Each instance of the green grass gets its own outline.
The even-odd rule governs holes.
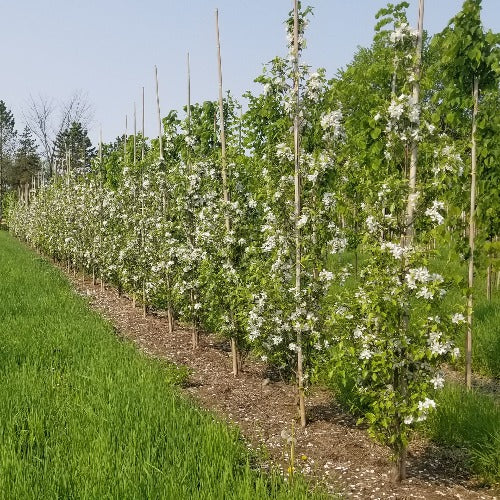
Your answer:
[[[474,391],[468,392],[461,386],[448,386],[436,393],[437,411],[425,426],[425,431],[433,441],[448,446],[460,447],[467,450],[470,470],[485,482],[491,484],[500,482],[500,404],[497,396],[491,396]],[[491,302],[487,300],[485,290],[485,272],[478,271],[475,278],[473,332],[473,371],[498,379],[500,375],[500,291],[494,290]],[[459,263],[456,258],[435,257],[431,265],[432,269],[456,281],[446,298],[449,304],[465,304],[465,296],[466,262]],[[344,387],[340,379],[335,377],[327,382],[335,390],[337,399],[346,407],[361,414],[364,409],[353,392],[352,381]],[[463,370],[464,361],[465,328],[461,328],[454,339],[462,354],[455,369]],[[355,261],[351,253],[345,253],[339,257],[341,266]],[[334,284],[329,299],[333,302],[342,289]],[[344,285],[349,289],[354,289],[359,282],[352,276]],[[360,261],[365,258],[361,254]]]
[[[473,341],[472,363],[474,371],[490,377],[500,378],[500,291],[493,287],[492,300],[487,300],[485,283],[486,273],[485,269],[476,270],[474,292]],[[445,246],[441,250],[442,256],[433,256],[429,267],[433,271],[441,274],[454,282],[445,299],[446,304],[466,307],[465,291],[467,276],[467,262],[459,260],[458,255],[451,253]],[[335,302],[336,298],[344,289],[353,290],[358,286],[359,280],[352,276],[341,286],[334,282],[330,290],[329,302]],[[329,264],[330,269],[337,269],[348,264],[354,265],[354,252],[345,252],[331,258]],[[465,327],[458,329],[454,339],[456,345],[463,355],[465,347]],[[358,256],[360,270],[367,257],[360,252]],[[456,368],[462,369],[465,356],[461,355]]]
[[[474,310],[473,321],[472,354],[473,371],[492,377],[500,378],[500,292],[494,285],[491,301],[486,298],[486,270],[481,268],[475,272],[474,284]],[[462,282],[457,284],[447,293],[446,301],[450,304],[458,304],[465,305],[466,301],[465,294],[466,294],[467,272],[466,262],[460,262],[458,256],[451,254],[448,258],[442,257],[433,262],[433,269],[447,277],[453,277]],[[462,328],[460,333],[456,335],[455,342],[463,354],[465,347],[465,328]],[[459,363],[461,369],[464,365],[465,357],[461,356]],[[444,255],[447,249],[442,248]]]
[[[467,392],[462,386],[449,385],[437,394],[436,400],[438,404],[438,409],[427,422],[427,432],[434,441],[450,446],[462,447],[468,451],[471,469],[475,473],[488,483],[500,483],[500,405],[492,397],[475,391]]]
[[[122,499],[158,498],[173,499],[199,499],[319,498],[323,494],[307,492],[305,482],[298,478],[292,488],[276,473],[266,474],[259,470],[252,455],[244,445],[237,430],[219,422],[208,412],[199,409],[180,394],[176,386],[186,375],[182,370],[157,360],[152,360],[139,353],[131,344],[118,340],[111,326],[89,309],[84,299],[76,295],[62,275],[43,259],[36,256],[6,233],[0,233],[0,499],[53,499],[57,498]]]

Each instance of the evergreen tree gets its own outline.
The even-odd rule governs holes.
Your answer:
[[[13,114],[6,106],[4,101],[0,100],[0,221],[2,217],[3,196],[5,189],[5,172],[11,160],[12,153],[15,143],[16,132],[14,128],[15,122]]]
[[[80,122],[72,122],[70,126],[58,134],[54,142],[55,156],[55,164],[58,172],[61,173],[65,171],[73,171],[79,173],[89,172],[91,169],[91,162],[95,155],[95,148],[93,147],[87,131]]]
[[[6,171],[6,180],[10,186],[22,186],[27,183],[31,183],[32,179],[41,169],[41,161],[37,149],[36,143],[31,133],[30,129],[26,126],[23,131],[20,137],[18,146],[14,160],[11,164],[10,168]]]

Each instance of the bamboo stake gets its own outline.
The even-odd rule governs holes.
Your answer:
[[[160,148],[159,156],[160,160],[164,160],[163,151],[163,134],[161,117],[160,106],[159,94],[158,73],[156,65],[155,67],[155,71],[156,91],[157,111],[158,117],[158,124],[159,150]]]
[[[128,121],[128,117],[126,114],[125,119],[125,125],[124,144],[124,162],[126,161],[127,147],[127,137]]]
[[[477,126],[477,119],[479,96],[479,80],[475,76],[473,84],[473,98],[474,102],[472,120],[471,147],[471,178],[470,201],[469,236],[469,246],[470,250],[468,274],[468,289],[467,312],[466,358],[466,375],[465,373],[467,391],[472,389],[472,337],[473,315],[473,296],[474,274],[475,225],[476,197],[477,152],[476,138]]]
[[[297,301],[300,296],[301,292],[301,234],[299,222],[301,214],[301,184],[300,161],[299,110],[300,103],[299,90],[299,50],[298,1],[294,0],[294,21],[293,44],[294,68],[294,91],[296,100],[294,114],[294,216],[295,238],[295,290]],[[305,427],[307,423],[306,417],[305,404],[303,364],[302,337],[302,333],[299,327],[296,334],[297,350],[297,381],[301,427]]]
[[[410,166],[408,179],[409,189],[407,202],[405,226],[404,234],[401,235],[401,244],[403,247],[412,245],[415,233],[414,226],[414,216],[416,204],[416,182],[417,176],[418,142],[412,138],[411,147]],[[419,0],[418,25],[417,33],[415,73],[416,77],[413,84],[412,95],[413,106],[418,106],[420,101],[420,83],[422,48],[423,30],[424,0]],[[392,478],[394,482],[400,482],[406,478],[407,448],[406,444],[401,446],[396,453],[396,459],[394,464]],[[395,370],[394,377],[394,384],[403,396],[406,397],[407,391],[407,383],[408,375],[404,366]],[[404,305],[403,312],[403,328],[407,331],[409,323],[409,314],[408,307]],[[398,415],[398,421],[395,423],[398,428],[403,424],[402,417]],[[400,354],[403,358],[404,353]]]
[[[141,149],[141,160],[144,161],[145,153],[145,106],[144,91],[144,87],[142,87],[142,128]]]
[[[141,238],[141,251],[144,252],[145,242],[144,215],[145,211],[144,202],[144,186],[143,165],[142,162],[140,167],[141,173],[141,189],[140,187],[141,195],[141,226],[140,230]],[[147,314],[146,291],[145,272],[145,268],[142,271],[143,276],[142,279],[142,300],[143,318],[146,318]],[[133,151],[134,156],[133,159],[133,164],[136,165],[136,155],[137,151],[136,144],[137,124],[136,115],[136,104],[134,101],[134,128]]]
[[[194,294],[194,290],[191,290],[190,297],[191,306],[193,313],[192,338],[192,344],[194,350],[199,347],[199,337],[198,318],[194,307],[196,302]],[[188,51],[187,56],[187,107],[188,137],[190,134],[191,126],[191,84],[190,61],[190,56]],[[188,144],[187,155],[187,163],[188,177],[191,173],[191,159],[190,148]],[[189,237],[190,243],[193,244],[193,233],[189,233]],[[195,221],[188,221],[193,225]]]
[[[418,142],[412,138],[411,147],[409,183],[409,193],[407,206],[406,223],[406,238],[410,244],[415,232],[413,221],[416,204],[416,181],[417,171],[418,149]],[[422,52],[423,32],[424,0],[419,0],[419,8],[416,50],[415,77],[413,84],[412,95],[413,106],[418,106],[420,101],[420,89],[421,67]]]
[[[133,163],[135,166],[136,162],[136,149],[137,151],[136,144],[137,127],[136,124],[136,104],[134,101],[134,126],[133,145]]]
[[[100,175],[99,174],[100,184],[101,189],[102,187],[102,179],[103,175],[102,166],[103,155],[102,146],[102,127],[100,127],[99,155]],[[102,196],[100,196],[100,230],[99,238],[100,246],[100,251],[102,244],[102,220],[103,216],[102,212],[103,208]],[[100,281],[101,293],[104,288],[103,273],[102,266],[101,264],[100,273]]]
[[[188,104],[187,109],[188,129],[188,133],[190,133],[191,117],[191,84],[190,63],[190,55],[188,51],[187,56],[187,94]]]
[[[216,9],[215,13],[217,48],[218,75],[219,85],[219,123],[221,143],[221,162],[222,170],[223,196],[224,204],[227,206],[230,202],[228,186],[227,173],[226,148],[223,99],[222,70],[221,58],[220,39],[218,15],[218,9]],[[231,344],[232,360],[232,370],[235,377],[239,375],[240,368],[239,363],[239,351],[236,337],[233,335],[230,340]],[[226,232],[229,234],[231,230],[231,222],[229,216],[226,210],[225,219]],[[232,322],[232,311],[228,312]]]
[[[102,130],[102,126],[100,126],[99,139],[98,155],[99,165],[99,186],[102,187]],[[94,244],[94,261],[92,267],[92,285],[95,286],[96,284],[96,279],[95,258],[96,250]],[[100,206],[99,221],[99,243],[101,238],[101,232],[102,210],[102,201],[100,201]],[[101,200],[102,197],[100,192],[99,199]]]
[[[492,294],[492,283],[493,267],[491,263],[489,263],[487,267],[486,288],[486,292],[487,300],[491,302]]]

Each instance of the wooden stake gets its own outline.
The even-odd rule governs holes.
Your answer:
[[[133,163],[135,166],[136,162],[136,137],[137,133],[136,120],[136,104],[134,101],[134,126],[133,145]]]
[[[141,149],[141,160],[144,161],[145,153],[145,108],[144,91],[144,87],[142,87],[142,128]]]
[[[218,72],[219,88],[219,124],[221,144],[221,159],[222,173],[223,195],[224,204],[228,205],[230,201],[228,186],[227,173],[226,148],[223,99],[222,70],[221,58],[220,39],[218,15],[218,9],[216,9],[215,14],[217,49]],[[239,375],[239,365],[238,361],[239,357],[237,339],[233,335],[231,338],[232,364],[232,370],[235,377]],[[227,234],[229,234],[231,230],[231,222],[229,216],[226,210],[225,219],[225,223]],[[230,319],[231,323],[233,318],[232,311],[229,311]]]
[[[163,133],[161,117],[160,106],[159,94],[158,73],[156,65],[155,67],[155,71],[156,91],[157,109],[158,119],[158,124],[159,150],[160,148],[159,156],[160,160],[164,160],[163,151]]]
[[[415,232],[413,221],[416,204],[416,181],[417,171],[418,149],[418,142],[412,138],[411,147],[409,183],[409,192],[406,217],[406,235],[407,243],[411,243]],[[413,106],[418,106],[420,101],[420,86],[421,68],[422,52],[423,30],[424,0],[419,0],[419,10],[416,49],[416,54],[415,77],[413,84],[412,95]]]
[[[293,35],[294,45],[293,51],[294,59],[294,88],[296,103],[295,101],[294,122],[294,204],[295,208],[294,212],[295,240],[295,288],[296,298],[300,297],[301,291],[301,234],[299,220],[301,216],[301,184],[300,161],[299,111],[300,104],[299,87],[299,44],[298,40],[299,36],[298,17],[298,1],[294,0],[294,31]],[[296,335],[297,349],[297,378],[301,427],[305,427],[307,423],[306,417],[305,404],[303,362],[302,339],[302,333],[299,327]]]
[[[414,227],[414,216],[416,204],[416,182],[417,176],[418,142],[412,138],[409,174],[408,182],[409,186],[406,213],[405,228],[404,232],[401,236],[401,245],[404,247],[412,245],[415,232]],[[413,84],[412,94],[413,106],[418,106],[420,101],[420,82],[422,49],[424,4],[424,0],[419,0],[418,27],[416,47],[416,60],[415,73],[416,77]],[[396,460],[394,466],[392,478],[394,482],[399,483],[406,478],[407,446],[402,444],[395,450]],[[408,374],[404,365],[394,371],[394,386],[403,398],[407,397]],[[403,324],[401,328],[406,331],[409,327],[409,311],[407,305],[403,307]],[[398,415],[396,425],[398,429],[403,425],[402,416]],[[404,353],[400,354],[403,358]]]
[[[492,285],[493,267],[491,263],[489,263],[487,268],[486,287],[486,296],[488,301],[491,301],[492,295]]]
[[[188,132],[190,135],[191,115],[191,85],[190,64],[190,55],[188,51],[187,56],[187,109]]]
[[[126,114],[125,119],[125,125],[124,144],[124,162],[126,161],[127,147],[127,137],[128,121],[128,117]]]
[[[473,109],[472,122],[471,145],[471,178],[470,201],[469,234],[469,246],[470,250],[468,274],[468,289],[467,312],[466,356],[466,375],[465,373],[467,391],[472,389],[472,335],[473,313],[473,296],[474,274],[475,227],[476,195],[477,157],[476,135],[477,129],[477,118],[479,99],[479,80],[475,76],[473,84]]]

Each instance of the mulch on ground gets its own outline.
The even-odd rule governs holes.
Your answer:
[[[200,346],[196,351],[191,348],[191,331],[188,326],[178,325],[172,334],[168,333],[166,317],[160,313],[152,313],[143,318],[142,309],[133,307],[132,302],[110,287],[102,288],[71,274],[73,283],[80,294],[88,298],[91,305],[113,323],[118,335],[131,340],[147,354],[187,367],[190,372],[189,381],[183,389],[203,407],[214,412],[221,418],[239,426],[249,446],[262,452],[263,466],[274,464],[287,473],[290,448],[287,438],[292,432],[292,421],[296,440],[295,454],[299,462],[297,469],[334,492],[341,492],[346,498],[375,499],[381,498],[402,499],[435,499],[450,498],[465,499],[496,498],[494,491],[480,486],[466,468],[464,454],[459,451],[441,448],[421,438],[414,439],[409,448],[408,479],[399,484],[393,484],[390,479],[391,467],[388,450],[374,443],[363,429],[356,426],[355,419],[343,411],[330,392],[320,387],[313,388],[306,398],[309,425],[303,431],[297,423],[298,411],[294,387],[283,381],[270,379],[267,365],[254,360],[246,360],[243,373],[237,378],[233,377],[229,343],[212,334],[201,334]]]

